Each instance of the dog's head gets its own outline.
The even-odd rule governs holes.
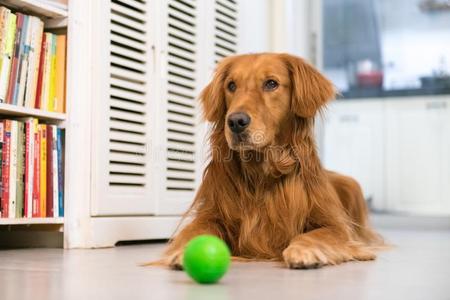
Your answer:
[[[229,147],[234,150],[260,150],[267,146],[277,144],[284,131],[289,130],[290,122],[297,117],[306,118],[312,118],[324,104],[335,96],[335,90],[332,84],[313,67],[300,58],[285,54],[254,54],[229,57],[220,62],[213,79],[203,91],[201,96],[205,117],[208,121],[221,124]]]

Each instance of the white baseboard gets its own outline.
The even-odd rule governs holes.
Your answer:
[[[372,224],[375,228],[381,229],[422,230],[450,230],[450,216],[431,216],[417,215],[395,214],[374,214],[376,213],[370,215],[370,219]]]
[[[180,221],[180,216],[144,216],[122,217],[113,216],[115,217],[91,217],[91,232],[89,241],[83,245],[79,247],[75,245],[68,246],[71,248],[94,248],[113,247],[118,241],[142,240],[165,239],[170,238],[176,229]]]

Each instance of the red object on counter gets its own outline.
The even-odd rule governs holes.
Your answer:
[[[357,73],[356,76],[358,86],[363,87],[381,87],[383,82],[383,72],[379,71],[369,71],[371,72]]]

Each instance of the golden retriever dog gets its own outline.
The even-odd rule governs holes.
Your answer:
[[[357,260],[362,261],[376,259],[375,250],[382,242],[378,235],[368,225],[366,204],[359,184],[352,178],[325,170],[319,160],[314,137],[314,117],[335,95],[335,89],[331,82],[301,58],[286,54],[264,53],[229,57],[219,63],[213,79],[200,95],[205,119],[212,123],[210,161],[205,170],[202,183],[187,215],[192,217],[192,221],[177,233],[170,242],[162,262],[176,269],[181,269],[183,250],[189,240],[200,234],[209,234],[218,236],[228,244],[233,256],[249,259],[282,261],[291,269],[307,269]]]

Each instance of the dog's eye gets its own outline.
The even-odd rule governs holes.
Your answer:
[[[268,91],[272,91],[276,89],[279,85],[275,80],[270,79],[270,80],[265,81],[264,84],[264,90]]]
[[[227,86],[227,87],[230,92],[234,92],[235,91],[237,87],[235,82],[234,81],[230,81]]]

